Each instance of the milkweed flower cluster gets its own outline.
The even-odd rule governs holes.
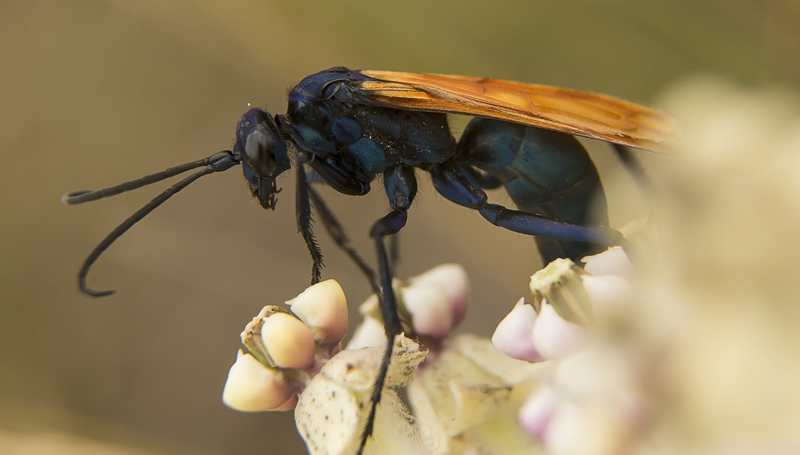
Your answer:
[[[541,453],[541,446],[515,423],[515,414],[538,381],[542,370],[540,366],[507,357],[497,350],[488,339],[469,334],[453,335],[453,331],[465,316],[468,300],[468,279],[462,267],[454,264],[444,264],[412,278],[405,283],[399,281],[394,284],[401,314],[407,315],[408,334],[417,338],[428,350],[426,360],[417,368],[412,381],[406,387],[407,399],[413,413],[418,445],[411,453],[425,455],[465,454],[504,455]],[[374,294],[359,307],[364,320],[356,330],[348,348],[382,345],[385,340],[379,319],[378,300]],[[387,453],[404,437],[397,427],[389,428],[385,427],[375,431],[376,444],[366,447],[379,449],[378,453]]]
[[[494,451],[481,453],[530,453],[536,442],[513,424],[513,415],[531,388],[538,369],[530,364],[505,357],[486,339],[465,335],[453,338],[452,331],[464,317],[469,293],[466,272],[456,264],[444,264],[404,282],[395,281],[395,291],[408,335],[421,341],[426,348],[402,334],[396,338],[390,368],[376,418],[373,435],[365,449],[366,454],[432,454],[465,453],[473,447],[492,446]],[[287,303],[288,307],[266,306],[247,326],[242,334],[243,347],[230,371],[222,400],[233,409],[249,411],[294,409],[297,427],[311,454],[355,454],[370,405],[370,396],[386,342],[376,295],[370,296],[359,308],[364,318],[344,351],[341,344],[347,327],[345,297],[338,283],[330,280],[311,287]],[[405,386],[414,417],[395,391]]]
[[[596,455],[624,453],[628,442],[646,418],[647,403],[636,391],[645,365],[616,359],[612,347],[619,334],[602,333],[595,330],[632,311],[634,292],[628,278],[631,274],[631,265],[621,248],[613,248],[605,252],[585,259],[586,271],[567,259],[558,259],[531,277],[530,287],[534,297],[530,305],[522,298],[498,326],[492,338],[494,345],[511,357],[532,362],[546,361],[547,379],[528,397],[518,413],[519,424],[531,435],[541,440],[548,454],[558,455],[591,453]]]
[[[465,270],[458,264],[442,264],[414,277],[409,278],[406,283],[395,279],[394,288],[401,315],[405,315],[409,335],[425,338],[429,343],[446,338],[463,319],[467,309],[469,293],[469,284]],[[380,313],[378,296],[373,293],[358,309],[363,318],[362,322],[356,329],[346,349],[356,349],[369,346],[381,346],[386,341]]]
[[[597,256],[586,258],[586,272],[567,259],[558,259],[532,276],[530,285],[534,298],[531,305],[525,304],[524,298],[520,299],[511,312],[498,326],[491,340],[499,349],[511,357],[532,362],[562,358],[574,352],[585,344],[586,326],[592,322],[596,311],[607,311],[609,307],[626,304],[630,299],[632,292],[631,284],[625,278],[631,274],[631,265],[622,249],[617,247]]]
[[[227,406],[240,411],[281,411],[294,409],[297,428],[312,454],[355,454],[370,403],[369,399],[384,347],[370,347],[354,350],[342,350],[342,341],[348,328],[348,312],[344,293],[336,280],[327,280],[310,287],[283,306],[268,305],[247,325],[241,335],[243,349],[238,352],[236,361],[229,371],[222,398]],[[388,411],[380,412],[376,431],[400,435],[390,454],[415,452],[419,437],[408,413],[394,390],[407,384],[418,364],[424,360],[426,353],[419,345],[401,334],[394,341],[393,361],[386,380],[382,402]]]
[[[296,405],[298,393],[303,390],[307,381],[317,373],[328,360],[341,350],[341,343],[347,331],[348,315],[344,292],[335,280],[328,280],[312,286],[283,306],[268,305],[247,325],[241,335],[244,350],[238,351],[236,363],[231,367],[223,393],[223,402],[233,409],[245,411],[288,410]]]
[[[504,455],[541,453],[541,446],[515,423],[515,413],[539,380],[541,367],[502,355],[488,339],[469,334],[454,335],[453,331],[464,318],[468,302],[468,281],[464,268],[455,264],[444,264],[395,285],[401,315],[407,315],[408,333],[419,340],[428,350],[426,360],[418,366],[411,382],[406,386],[406,395],[414,417],[418,447],[410,453],[425,455],[467,454]],[[361,306],[362,321],[347,348],[382,345],[386,338],[373,327],[380,327],[377,296],[372,295]],[[386,453],[404,437],[398,429],[385,427],[375,433],[377,453]]]

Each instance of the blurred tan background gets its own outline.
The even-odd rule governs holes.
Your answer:
[[[282,113],[287,89],[306,75],[334,66],[472,75],[567,86],[610,94],[642,103],[655,103],[663,89],[689,76],[711,72],[744,85],[796,85],[800,80],[800,4],[794,0],[552,1],[407,1],[398,2],[330,1],[92,0],[26,1],[0,0],[0,149],[2,153],[0,257],[0,453],[43,453],[92,452],[73,436],[152,453],[304,453],[289,413],[247,415],[226,409],[219,396],[243,326],[265,303],[277,304],[299,293],[309,281],[310,261],[294,222],[293,173],[284,177],[277,212],[265,212],[251,199],[238,169],[200,180],[131,230],[100,260],[88,278],[93,288],[118,290],[112,298],[92,299],[77,292],[76,274],[84,257],[116,225],[167,186],[162,185],[83,206],[67,207],[58,202],[63,193],[112,185],[231,147],[236,122],[249,103]],[[491,227],[480,216],[446,202],[425,182],[401,239],[400,276],[413,275],[442,262],[459,261],[471,274],[473,297],[465,328],[487,335],[519,296],[527,294],[527,277],[540,265],[532,240]],[[646,202],[604,145],[587,141],[607,187],[615,227],[647,212]],[[373,259],[366,230],[387,208],[381,190],[360,199],[325,192],[360,250]],[[365,281],[318,228],[327,266],[325,276],[340,279],[353,308],[369,293]],[[654,173],[663,157],[640,153]],[[510,203],[502,193],[493,193],[495,202]],[[92,445],[100,453],[111,453],[111,446]]]

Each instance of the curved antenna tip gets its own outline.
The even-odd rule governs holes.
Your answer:
[[[72,205],[76,204],[75,198],[84,194],[92,192],[90,190],[79,190],[81,191],[76,191],[65,194],[61,196],[61,202],[66,205]]]
[[[103,297],[111,295],[117,292],[115,291],[117,290],[113,290],[97,291],[92,289],[84,286],[81,286],[81,291],[86,294],[93,297]]]

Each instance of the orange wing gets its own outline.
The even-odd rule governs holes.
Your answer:
[[[665,141],[676,136],[676,122],[665,113],[641,105],[604,95],[557,87],[473,77],[408,73],[403,72],[362,70],[361,73],[378,81],[357,82],[357,91],[376,103],[413,110],[462,114],[490,118],[528,125],[657,152],[670,152]]]

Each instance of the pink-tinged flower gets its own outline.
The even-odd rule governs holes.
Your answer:
[[[545,303],[541,308],[532,328],[530,336],[534,347],[544,359],[562,359],[582,348],[585,342],[586,335],[584,328],[561,317],[551,304]]]
[[[459,264],[444,264],[409,279],[409,285],[395,279],[394,287],[400,314],[408,317],[406,323],[413,330],[409,336],[423,337],[429,341],[445,339],[463,318],[466,311],[469,292],[469,285],[466,273]],[[377,326],[382,327],[378,297],[371,294],[359,308],[359,312],[364,316],[364,321],[356,330],[353,338],[348,345],[348,348],[382,345],[386,340],[382,329],[378,331]]]
[[[584,346],[587,335],[586,331],[596,317],[604,317],[626,307],[632,299],[633,289],[630,283],[618,275],[591,276],[566,259],[558,259],[532,276],[530,285],[533,295],[533,304],[528,306],[521,299],[498,326],[492,340],[499,349],[514,358],[527,360],[532,362],[551,359],[562,359],[578,351]],[[620,272],[627,275],[625,264],[629,264],[621,249],[612,248],[589,259],[598,273]]]
[[[602,315],[605,313],[614,311],[615,308],[631,304],[634,294],[634,290],[631,282],[617,275],[611,275],[595,276],[587,274],[581,276],[583,286],[592,302],[595,315]]]
[[[518,420],[520,424],[527,432],[540,440],[544,440],[545,436],[547,430],[560,400],[556,391],[551,386],[543,385],[525,401],[518,413]]]
[[[519,407],[539,380],[542,366],[502,356],[489,340],[467,335],[453,338],[449,335],[467,308],[468,284],[463,268],[446,264],[413,278],[408,286],[397,280],[395,289],[406,325],[436,353],[417,369],[429,352],[401,334],[396,338],[373,433],[365,448],[365,454],[398,455],[432,455],[485,453],[484,447],[494,447],[496,453],[531,453],[541,447],[516,422]],[[346,311],[343,294],[336,282],[325,282],[311,287],[289,302],[292,315],[283,307],[267,306],[248,324],[241,337],[246,351],[232,368],[224,393],[224,402],[238,410],[285,410],[294,408],[297,427],[312,455],[352,455],[357,449],[368,412],[376,375],[384,352],[385,337],[376,295],[370,296],[359,309],[365,320],[358,328],[346,350],[340,350],[338,340],[342,331],[338,312]],[[409,385],[407,391],[414,413],[413,418],[395,389]],[[521,311],[532,311],[532,307],[520,304]]]
[[[371,394],[384,350],[384,346],[342,351],[340,344],[347,327],[347,311],[345,297],[337,282],[330,280],[312,286],[289,302],[291,312],[284,306],[266,306],[247,325],[240,336],[246,353],[240,350],[228,376],[223,392],[223,402],[233,409],[243,411],[281,411],[294,409],[297,428],[312,455],[349,455],[355,453],[368,412]],[[419,345],[401,334],[396,338],[393,355],[376,421],[375,435],[368,444],[366,453],[378,453],[390,455],[423,454],[429,453],[423,443],[420,431],[394,389],[405,386],[427,354]],[[383,334],[382,325],[377,324],[377,329]]]
[[[549,376],[519,409],[517,416],[519,425],[542,442],[550,455],[609,454],[620,453],[647,415],[641,396],[636,391],[639,371],[597,346],[599,340],[615,331],[599,330],[597,326],[623,320],[631,314],[634,290],[630,282],[619,275],[632,276],[626,269],[629,263],[619,249],[611,249],[587,260],[599,276],[590,275],[567,260],[557,260],[532,276],[533,305],[527,305],[520,301],[498,327],[492,340],[500,349],[516,358],[527,358],[532,361],[547,359],[546,365]]]
[[[531,335],[533,327],[537,317],[535,310],[531,305],[526,305],[524,298],[520,298],[512,310],[498,325],[492,337],[492,342],[500,351],[513,358],[530,362],[535,362],[543,360],[542,356],[538,351],[535,346]]]
[[[409,279],[409,284],[405,286],[400,286],[396,288],[400,298],[400,306],[406,310],[410,316],[410,323],[415,335],[437,339],[445,339],[451,332],[463,319],[466,312],[469,292],[469,285],[465,270],[458,264],[443,264]]]
[[[449,307],[448,312],[452,314],[452,328],[458,325],[463,319],[467,310],[469,295],[469,282],[465,269],[459,264],[448,263],[437,266],[419,275],[409,278],[410,287],[430,285],[438,288],[442,290],[446,296]]]
[[[411,316],[412,326],[416,334],[441,339],[446,337],[454,326],[454,309],[450,304],[447,294],[439,287],[427,284],[414,284],[407,287],[400,288],[398,291],[404,306]]]

